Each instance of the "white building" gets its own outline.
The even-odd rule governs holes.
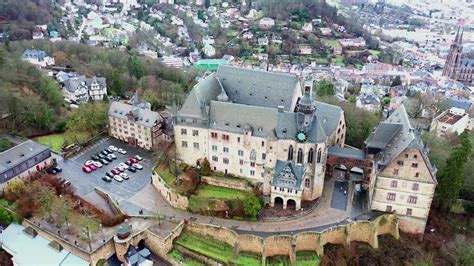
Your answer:
[[[63,89],[62,90],[64,98],[69,102],[82,103],[88,102],[89,99],[101,101],[106,94],[107,96],[107,90],[106,79],[102,77],[96,77],[88,78],[84,76],[68,76],[64,75],[57,75],[57,79],[61,84]]]
[[[470,120],[469,115],[464,109],[455,107],[453,107],[445,111],[440,114],[440,115],[433,119],[430,130],[436,132],[437,135],[441,137],[445,136],[446,134],[453,133],[461,134],[464,130],[468,128]]]
[[[275,23],[274,19],[266,17],[262,18],[259,22],[259,24],[260,28],[265,29],[269,29],[275,25]]]
[[[41,50],[33,49],[27,49],[27,51],[26,49],[21,57],[22,60],[32,64],[38,67],[45,67],[49,65],[54,65],[55,63],[55,59],[47,55],[47,53]]]

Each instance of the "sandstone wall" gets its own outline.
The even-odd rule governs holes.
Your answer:
[[[201,234],[208,235],[219,241],[224,242],[230,245],[235,247],[236,243],[238,243],[239,235],[233,230],[223,227],[216,226],[214,225],[195,223],[189,223],[186,228],[188,230],[195,233]]]
[[[189,204],[188,199],[188,198],[182,195],[181,195],[175,190],[169,187],[168,186],[162,178],[155,172],[153,172],[152,177],[153,186],[154,186],[168,203],[169,204],[175,208],[186,210]]]
[[[242,182],[229,180],[223,178],[206,176],[202,176],[201,178],[202,182],[207,183],[207,184],[217,186],[230,188],[245,191],[251,191],[252,189],[246,182]]]
[[[172,250],[173,246],[173,243],[174,239],[180,235],[184,227],[184,222],[181,222],[170,234],[163,239],[150,230],[145,231],[147,234],[145,240],[145,245],[155,254],[159,254],[161,257],[166,258],[168,253]]]
[[[259,254],[263,255],[264,251],[264,239],[260,237],[253,235],[243,234],[245,235],[238,235],[238,252],[250,252]]]

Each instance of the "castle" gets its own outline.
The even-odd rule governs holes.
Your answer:
[[[350,180],[359,184],[368,192],[368,205],[371,210],[396,213],[400,220],[400,228],[411,233],[423,233],[436,185],[435,171],[426,155],[427,151],[409,121],[405,109],[402,105],[385,121],[380,124],[368,138],[364,150],[344,146],[346,134],[346,124],[343,110],[337,106],[315,101],[312,94],[312,83],[302,82],[295,76],[220,65],[218,70],[201,80],[192,90],[180,110],[174,114],[174,125],[177,160],[196,167],[205,158],[209,161],[212,170],[247,179],[260,186],[264,195],[270,198],[270,205],[282,204],[284,208],[301,209],[301,201],[310,201],[320,198],[323,191],[325,176],[331,176],[335,168],[347,162],[354,163],[350,166],[363,168],[363,180]],[[349,173],[351,168],[346,165]]]

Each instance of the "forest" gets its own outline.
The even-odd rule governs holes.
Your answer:
[[[93,47],[78,43],[70,42],[28,41],[9,42],[8,47],[0,47],[0,101],[6,103],[0,109],[1,114],[10,114],[7,119],[8,131],[22,132],[28,135],[35,135],[56,132],[64,130],[69,113],[63,105],[63,99],[59,84],[55,80],[28,63],[23,62],[20,58],[24,50],[28,48],[36,48],[46,51],[49,55],[54,57],[57,64],[63,65],[83,75],[92,76],[101,76],[106,78],[109,96],[117,96],[128,97],[137,90],[150,102],[155,110],[173,102],[181,104],[185,96],[195,83],[195,71],[185,72],[165,66],[157,60],[147,59],[124,51]]]

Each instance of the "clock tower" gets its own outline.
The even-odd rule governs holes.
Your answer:
[[[307,84],[305,87],[303,96],[300,99],[295,110],[299,113],[303,115],[303,119],[299,121],[299,130],[307,132],[311,126],[316,108],[315,102],[312,96],[312,94],[311,85]]]

